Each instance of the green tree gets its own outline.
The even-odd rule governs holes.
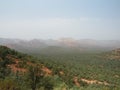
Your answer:
[[[40,81],[43,77],[43,73],[41,69],[41,66],[37,65],[38,66],[31,66],[29,67],[29,71],[27,77],[28,82],[27,80],[28,84],[32,90],[36,90],[37,86],[40,82]]]
[[[53,90],[54,84],[54,78],[50,76],[48,76],[44,77],[44,81],[43,79],[44,83],[44,90]]]

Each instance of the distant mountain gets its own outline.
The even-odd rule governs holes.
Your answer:
[[[43,52],[51,52],[49,51],[61,52],[65,51],[69,52],[73,50],[74,51],[78,51],[76,52],[80,51],[82,52],[85,51],[91,51],[91,50],[93,51],[98,50],[102,51],[111,50],[118,48],[120,48],[120,41],[118,40],[98,40],[86,39],[82,39],[78,40],[71,38],[61,38],[57,40],[48,39],[48,40],[35,39],[31,40],[26,40],[14,39],[0,38],[0,45],[5,45],[9,47],[19,51],[28,53],[29,51],[29,53],[36,52],[38,53]]]
[[[72,47],[78,47],[79,45],[79,41],[72,38],[61,38],[57,41],[62,45]]]
[[[11,39],[6,39],[0,38],[0,45],[5,45],[13,49],[23,52],[27,52],[34,51],[38,50],[47,46],[42,40],[34,39],[29,41],[27,40]]]

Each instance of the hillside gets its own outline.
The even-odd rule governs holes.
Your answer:
[[[112,50],[111,52],[107,52],[109,53],[105,56],[109,59],[112,60],[120,60],[120,48],[119,48],[115,50]]]
[[[47,66],[48,65],[43,64],[43,62],[38,60],[38,59],[31,57],[33,56],[28,56],[27,54],[23,54],[16,51],[5,46],[0,46],[0,90],[30,90],[30,87],[33,90],[35,90],[39,88],[39,90],[52,90],[59,90],[55,88],[62,88],[60,90],[65,90],[69,87],[67,85],[68,81],[65,83],[59,76],[59,75],[63,75],[64,77],[64,72],[59,70],[56,74],[55,72],[57,71],[53,71],[52,67],[50,70]],[[74,85],[76,86],[75,82]],[[1,84],[5,83],[4,84],[4,85]],[[21,82],[23,83],[20,83]]]
[[[48,87],[44,84],[49,85],[42,80],[44,76],[44,80],[51,80],[50,78],[52,77],[45,77],[47,74],[47,76],[51,74],[51,70],[50,70],[45,66],[39,62],[34,58],[25,54],[20,53],[5,46],[0,46],[0,90],[30,90],[31,87],[32,90],[36,90],[38,82],[40,79],[41,77],[42,82],[42,86],[40,86],[38,87],[48,88]],[[53,88],[52,85],[50,88]]]
[[[86,52],[78,53],[80,52],[69,51],[69,53],[63,52],[58,54],[54,53],[51,54],[52,51],[47,53],[41,54],[34,54],[32,55],[39,57],[37,58],[41,58],[45,65],[46,65],[54,70],[60,70],[66,74],[68,75],[67,78],[69,77],[68,81],[69,80],[74,80],[74,82],[77,86],[84,87],[85,90],[94,90],[92,89],[99,90],[105,90],[105,88],[109,90],[110,89],[114,89],[119,90],[120,78],[120,71],[119,73],[120,66],[120,62],[117,58],[116,60],[110,59],[111,55],[110,53],[111,53],[116,50],[111,51],[102,53],[94,52]],[[72,86],[72,82],[70,85]],[[82,90],[80,89],[79,89],[77,90]]]
[[[35,54],[32,56],[25,54],[18,52],[5,46],[0,46],[0,90],[49,90],[104,90],[108,90],[112,89],[119,90],[120,88],[120,75],[119,71],[120,67],[120,63],[119,60],[112,60],[108,58],[107,59],[108,55],[108,53],[99,54],[91,53],[76,53],[69,51],[72,53],[68,53],[50,54],[49,53],[41,55]],[[106,59],[102,56],[107,56]],[[36,56],[36,58],[34,57],[33,56]],[[113,52],[108,52],[111,53]]]

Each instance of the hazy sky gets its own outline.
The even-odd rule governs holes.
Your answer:
[[[36,38],[47,39],[51,39],[63,37],[72,37],[78,39],[120,39],[120,0],[0,0],[0,37],[6,38],[10,38],[31,39]]]

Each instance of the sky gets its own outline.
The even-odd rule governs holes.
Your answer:
[[[33,38],[40,39],[53,39],[65,37],[69,37],[77,39],[87,39],[108,40],[120,40],[120,0],[0,0],[0,38],[9,38],[30,39],[35,39]]]

